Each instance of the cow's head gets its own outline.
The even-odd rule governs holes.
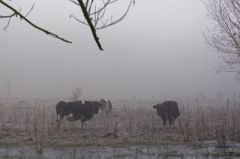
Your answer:
[[[152,106],[154,107],[152,108],[156,109],[161,105],[159,104],[157,104]]]
[[[71,104],[69,103],[64,103],[66,104],[62,104],[60,111],[60,115],[63,119],[63,117],[70,114],[71,112]]]
[[[99,109],[102,110],[106,109],[108,103],[107,99],[101,99],[99,103],[100,103]]]
[[[60,111],[62,108],[66,103],[65,101],[59,101],[61,102],[57,103],[56,108],[57,114],[61,112]]]

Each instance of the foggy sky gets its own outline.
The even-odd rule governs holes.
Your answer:
[[[6,96],[7,92],[6,85],[6,81],[12,81],[12,91],[11,96],[18,97],[66,97],[71,96],[71,91],[77,87],[81,88],[83,93],[83,98],[100,98],[104,97],[117,98],[129,98],[136,97],[143,98],[160,97],[164,96],[171,99],[183,96],[195,95],[201,93],[211,96],[215,96],[216,92],[222,91],[226,95],[230,95],[234,92],[240,93],[239,81],[234,80],[234,74],[226,73],[216,73],[216,69],[221,62],[221,60],[215,50],[208,47],[206,44],[202,33],[210,23],[204,6],[200,0],[152,0],[148,1],[142,0],[136,0],[136,6],[132,7],[126,18],[120,23],[114,26],[98,32],[104,51],[102,52],[98,50],[89,28],[69,18],[70,14],[81,16],[80,10],[72,5],[69,1],[46,0],[40,1],[31,1],[19,1],[16,7],[21,6],[23,12],[27,12],[33,3],[35,3],[35,8],[29,16],[35,23],[52,31],[72,41],[74,44],[67,44],[46,35],[34,29],[19,19],[13,19],[7,31],[0,30],[0,96]],[[118,16],[126,7],[127,0],[122,0],[121,8],[113,9],[112,14]],[[0,27],[2,28],[6,25],[7,21],[0,20]]]

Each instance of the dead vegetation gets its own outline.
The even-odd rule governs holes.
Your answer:
[[[240,142],[240,106],[238,102],[228,102],[225,104],[213,103],[204,105],[197,101],[179,103],[180,112],[180,116],[175,122],[173,127],[168,127],[164,128],[160,118],[152,107],[151,102],[134,101],[136,102],[113,101],[113,112],[108,117],[105,113],[95,115],[93,119],[86,123],[83,130],[79,121],[71,122],[64,120],[60,129],[57,129],[55,105],[59,100],[26,100],[22,101],[18,100],[11,100],[7,102],[3,99],[0,99],[0,144],[4,145],[8,144],[12,145],[35,145],[38,153],[42,152],[41,147],[46,146],[77,146],[81,145],[110,146],[139,145],[143,144],[148,145],[162,144],[171,143],[175,144],[198,141],[203,142],[209,140],[216,140],[217,146],[222,147],[226,146],[228,140]]]

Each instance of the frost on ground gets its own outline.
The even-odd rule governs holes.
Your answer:
[[[47,147],[43,148],[42,153],[37,153],[34,147],[27,146],[23,147],[13,147],[15,146],[8,147],[4,147],[0,148],[0,158],[21,158],[26,159],[24,158],[33,159],[39,158],[56,159],[73,159],[77,158],[86,159],[99,159],[97,158],[106,159],[113,159],[118,158],[127,159],[131,158],[138,159],[149,159],[166,158],[170,158],[174,159],[181,158],[191,159],[198,158],[204,158],[208,159],[215,158],[232,158],[232,159],[240,157],[240,143],[228,143],[232,145],[225,148],[216,148],[214,141],[210,141],[201,144],[189,145],[184,144],[178,145],[170,144],[164,144],[152,146],[143,145],[133,146],[127,146],[119,148],[107,147],[96,147],[91,146],[85,147],[86,146],[78,147],[65,147],[51,148]]]
[[[175,122],[173,127],[164,127],[160,118],[152,107],[159,101],[137,100],[120,100],[112,101],[113,105],[113,110],[109,116],[103,113],[94,116],[90,121],[86,122],[82,130],[80,121],[71,122],[66,120],[62,121],[60,129],[57,128],[55,107],[59,99],[39,100],[41,99],[8,99],[0,98],[0,158],[8,157],[13,158],[21,154],[25,157],[30,158],[34,158],[39,155],[46,156],[43,158],[59,158],[59,154],[63,158],[68,158],[69,155],[84,156],[76,158],[137,158],[157,158],[160,156],[171,156],[174,158],[189,158],[193,158],[193,156],[222,156],[239,157],[240,127],[240,101],[228,101],[227,104],[214,101],[185,100],[179,101],[180,116]]]

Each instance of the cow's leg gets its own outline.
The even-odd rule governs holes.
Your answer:
[[[166,124],[167,120],[164,118],[162,118],[164,127],[166,126]]]
[[[56,122],[58,122],[62,119],[64,118],[60,115],[62,114],[57,114]]]
[[[74,121],[78,119],[78,115],[75,113],[73,113],[72,116]]]
[[[57,124],[57,128],[60,128],[60,120],[58,120]]]
[[[166,125],[166,120],[167,122],[166,117],[163,113],[161,116],[161,119],[162,117],[164,128]]]
[[[171,125],[173,121],[171,117],[169,119],[169,125],[171,128]]]
[[[57,123],[57,128],[60,128],[60,122]]]
[[[58,122],[58,113],[57,115],[56,122]]]
[[[61,115],[60,114],[59,119],[57,117],[58,122],[57,123],[57,128],[60,128],[60,124],[63,119],[63,117],[65,116]]]
[[[81,127],[83,130],[83,125],[84,121],[82,119],[81,121]]]
[[[174,117],[172,117],[172,124],[175,122],[176,118]]]

